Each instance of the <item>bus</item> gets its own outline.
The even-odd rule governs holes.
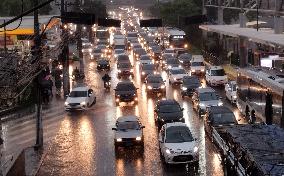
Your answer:
[[[167,46],[171,48],[188,48],[188,44],[186,38],[186,33],[183,31],[177,28],[168,28],[170,27],[166,28],[165,32],[165,36],[167,39],[165,43],[166,45]]]
[[[268,95],[272,100],[273,118],[272,123],[279,125],[281,124],[283,103],[284,78],[284,74],[282,71],[274,69],[270,69],[262,67],[249,67],[247,68],[242,68],[238,70],[237,81],[237,107],[244,115],[248,112],[255,111],[255,115],[260,118],[264,122],[266,122],[265,112],[265,108]]]

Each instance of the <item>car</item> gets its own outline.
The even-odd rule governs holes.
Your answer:
[[[205,70],[205,66],[203,57],[200,55],[194,55],[193,54],[192,59],[190,62],[190,69],[191,75],[196,74],[204,74]],[[200,57],[197,57],[198,56]]]
[[[122,54],[126,54],[125,50],[123,49],[114,49],[114,58],[117,60],[118,55]]]
[[[73,110],[85,110],[92,105],[96,103],[96,95],[94,91],[90,88],[87,86],[83,86],[81,87],[77,87],[72,90],[68,96],[65,102],[65,109],[66,111]]]
[[[158,128],[160,128],[163,124],[167,123],[176,122],[182,122],[184,123],[185,121],[183,117],[183,111],[184,109],[180,107],[179,103],[176,100],[172,99],[166,99],[164,100],[159,100],[156,105],[154,111],[155,120],[157,124]]]
[[[192,59],[192,55],[188,53],[184,53],[180,55],[179,54],[178,59],[181,65],[188,66],[190,66],[190,62]]]
[[[126,62],[121,62],[123,63],[118,63],[117,65],[118,77],[125,76],[134,76],[134,70],[132,65],[130,64],[132,63]]]
[[[225,86],[225,90],[226,98],[232,103],[236,103],[237,97],[237,85],[236,81],[229,81]]]
[[[221,67],[223,66],[210,66],[209,69],[206,70],[206,73],[205,78],[207,83],[212,86],[217,86],[226,84],[228,82],[228,78],[223,68]]]
[[[146,84],[146,89],[147,95],[151,93],[151,94],[154,93],[160,93],[164,95],[166,95],[166,87],[165,82],[160,74],[149,74],[146,78],[144,83]]]
[[[102,57],[104,57],[104,53],[100,50],[102,49],[96,48],[95,49],[94,48],[90,54],[92,60],[96,60]]]
[[[181,94],[183,98],[186,96],[192,96],[193,92],[198,88],[202,86],[201,85],[199,78],[195,76],[184,76],[182,80],[181,89]]]
[[[166,164],[191,164],[197,167],[198,167],[199,161],[199,151],[197,139],[193,137],[193,136],[188,126],[184,123],[179,122],[176,122],[172,123],[168,123],[162,126],[161,130],[160,130],[158,139],[159,143],[160,154],[162,159],[162,162]]]
[[[214,89],[210,88],[211,87],[208,87],[204,88],[197,88],[195,92],[193,94],[192,98],[193,104],[193,108],[197,111],[199,116],[204,116],[205,112],[207,107],[216,106],[223,106],[223,101],[222,103],[221,99]]]
[[[126,54],[121,54],[117,56],[117,64],[124,63],[130,63],[130,60],[128,55]]]
[[[188,76],[188,75],[184,69],[183,68],[175,67],[173,69],[172,67],[169,71],[169,84],[181,84],[184,76]]]
[[[206,109],[206,112],[204,118],[204,128],[207,135],[211,138],[212,138],[212,133],[213,129],[212,127],[228,125],[237,125],[238,123],[234,114],[228,107],[222,106],[218,106],[220,107],[210,107]]]
[[[162,51],[160,46],[154,46],[152,47],[150,52],[156,63],[160,63],[159,62],[161,59],[161,55]]]
[[[110,64],[109,60],[105,58],[102,58],[98,60],[97,63],[97,70],[100,71],[106,70],[110,70]]]
[[[139,43],[131,43],[131,47],[132,51],[133,49],[142,48],[141,44]]]
[[[180,67],[181,69],[181,66],[178,60],[179,59],[177,59],[173,57],[170,57],[166,59],[163,65],[163,68],[167,70],[168,71],[173,68],[176,67]]]
[[[157,67],[153,64],[145,64],[141,65],[140,69],[141,71],[141,79],[143,80],[150,74],[155,74],[157,73],[156,68]]]
[[[162,56],[165,54],[169,54],[173,56],[174,57],[176,57],[176,54],[175,49],[171,48],[167,48],[162,52]]]
[[[148,55],[142,55],[141,57],[140,55],[139,62],[139,63],[143,65],[146,64],[154,64],[154,63],[150,56]]]
[[[175,52],[177,57],[178,57],[182,54],[187,53],[187,49],[183,48],[175,48]]]
[[[138,117],[134,115],[127,115],[129,116],[125,116],[119,117],[117,118],[115,126],[115,127],[111,129],[114,130],[114,139],[115,151],[118,152],[119,147],[138,146],[142,147],[143,150],[144,146],[144,142],[143,129],[146,127],[144,126],[143,126],[139,120],[139,117]]]
[[[134,49],[133,52],[133,57],[137,60],[141,57],[139,56],[146,55],[147,55],[147,51],[146,53],[145,49],[141,48],[136,48],[138,49]]]
[[[83,54],[87,53],[91,53],[93,49],[93,45],[89,42],[88,43],[84,43],[82,46],[82,53],[85,53]]]
[[[114,90],[115,90],[115,99],[116,105],[119,105],[120,102],[134,102],[135,105],[136,103],[137,105],[138,101],[137,89],[133,83],[134,82],[128,81],[121,81],[123,82],[119,82]]]

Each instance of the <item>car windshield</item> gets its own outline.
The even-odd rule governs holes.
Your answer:
[[[204,63],[202,62],[193,62],[192,61],[191,66],[204,66]]]
[[[121,63],[117,65],[117,68],[130,68],[131,66],[131,64],[129,63]]]
[[[121,54],[125,52],[124,49],[116,49],[115,52],[115,54]]]
[[[171,74],[186,74],[185,70],[183,69],[179,69],[175,70],[170,70]]]
[[[142,69],[145,70],[155,70],[155,65],[153,64],[146,64],[142,66]]]
[[[87,91],[72,91],[69,96],[70,97],[87,97]]]
[[[223,69],[219,69],[217,70],[211,70],[211,76],[224,76],[225,75],[225,71]]]
[[[107,60],[100,60],[99,59],[98,64],[108,64],[110,62]]]
[[[128,32],[127,37],[137,37],[137,33],[129,33]]]
[[[236,123],[236,119],[233,113],[231,112],[227,112],[229,113],[216,113],[212,114],[213,119],[212,117],[211,119],[213,120],[211,120],[214,125],[223,124],[234,124]]]
[[[194,140],[190,131],[187,126],[170,126],[172,127],[168,127],[166,131],[166,138],[165,142],[168,143],[177,143],[188,142],[192,142]]]
[[[125,49],[125,45],[115,45],[114,49],[123,49],[124,50]]]
[[[149,83],[159,83],[163,82],[163,79],[160,77],[150,77],[147,79]]]
[[[135,84],[118,84],[116,90],[119,91],[129,91],[136,90],[135,86],[133,85]]]
[[[179,64],[179,61],[176,59],[168,59],[167,62],[167,64]]]
[[[134,46],[133,44],[133,48],[141,48],[143,47],[139,44],[135,44]]]
[[[193,57],[189,54],[181,54],[179,57],[184,60],[189,60]]]
[[[118,61],[129,61],[129,57],[126,55],[119,55],[118,57]]]
[[[181,109],[179,105],[177,104],[171,104],[167,105],[161,105],[159,108],[159,112],[164,113],[179,112],[181,111]]]
[[[215,92],[203,92],[205,93],[200,93],[199,96],[200,101],[205,101],[218,100],[219,98]]]
[[[185,78],[183,81],[184,84],[189,85],[190,84],[191,85],[200,84],[200,82],[198,78]]]
[[[105,45],[98,45],[97,48],[102,49],[106,49],[108,47]]]
[[[117,130],[121,131],[134,130],[139,130],[140,128],[140,126],[138,122],[136,121],[124,121],[126,122],[121,122],[117,123]]]
[[[142,60],[150,60],[152,59],[148,56],[143,56],[139,59]]]
[[[145,55],[147,54],[145,50],[143,49],[139,49],[135,51],[136,54]]]

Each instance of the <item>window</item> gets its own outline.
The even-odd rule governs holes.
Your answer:
[[[72,98],[81,97],[87,97],[88,95],[87,96],[87,91],[73,91],[71,92],[69,97],[74,97]]]

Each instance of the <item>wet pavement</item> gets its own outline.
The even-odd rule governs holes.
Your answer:
[[[144,83],[140,80],[139,67],[138,62],[132,62],[135,67],[135,74],[133,81],[138,88],[138,97],[139,101],[138,105],[125,104],[121,103],[119,107],[115,105],[114,92],[113,88],[115,87],[118,81],[115,61],[112,60],[111,80],[112,88],[110,92],[104,90],[101,78],[104,72],[100,73],[96,72],[96,63],[85,60],[86,83],[95,90],[97,97],[97,103],[84,112],[68,112],[59,124],[59,131],[48,149],[45,157],[37,176],[55,175],[137,175],[209,175],[220,176],[224,175],[223,168],[218,154],[216,149],[209,139],[205,137],[203,123],[203,119],[198,117],[196,112],[193,110],[190,98],[182,99],[179,88],[172,88],[168,83],[167,74],[162,72],[163,79],[167,81],[167,90],[166,97],[176,99],[184,109],[184,113],[185,121],[193,133],[194,137],[198,138],[199,144],[199,167],[198,171],[194,171],[193,167],[186,165],[165,167],[162,163],[160,157],[157,137],[158,131],[154,119],[154,107],[155,103],[159,98],[152,96],[147,96]],[[144,144],[145,148],[144,153],[131,148],[120,150],[120,155],[116,156],[114,149],[114,134],[112,130],[114,126],[116,118],[123,115],[135,115],[139,116],[141,121],[146,127],[144,130]],[[223,88],[217,88],[218,93],[223,97],[224,105],[230,107],[234,112],[237,118],[241,118],[236,107],[231,105],[225,98],[225,94]]]

